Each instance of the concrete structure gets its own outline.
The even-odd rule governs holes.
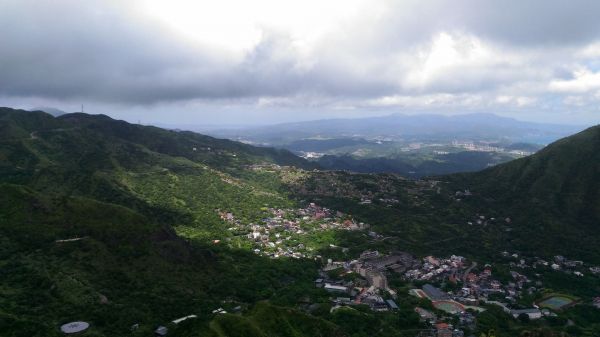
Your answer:
[[[168,332],[168,328],[163,326],[159,326],[155,331],[155,335],[158,336],[166,336]]]
[[[329,283],[325,283],[324,288],[326,290],[330,292],[342,292],[344,293],[348,291],[348,288],[344,286],[334,285],[333,285]]]
[[[195,318],[197,318],[197,316],[192,314],[193,315],[190,315],[176,319],[172,321],[174,324],[178,324],[188,319]]]
[[[379,252],[377,251],[363,251],[365,252],[361,253],[360,258],[361,259],[365,260],[366,259],[370,259],[375,258],[379,256]]]
[[[525,314],[529,316],[529,319],[538,319],[542,317],[542,314],[540,310],[535,308],[534,308],[529,309],[511,310],[511,315],[515,318],[519,318],[517,317],[521,314]]]
[[[374,286],[380,289],[384,289],[384,290],[388,288],[387,280],[386,276],[381,273],[381,272],[374,271],[370,271],[366,273],[366,278],[370,285]]]
[[[61,326],[60,331],[68,335],[78,334],[83,332],[89,328],[89,323],[81,321],[77,321],[73,322],[67,323]]]

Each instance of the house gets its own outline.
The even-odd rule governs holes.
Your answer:
[[[351,298],[347,297],[338,297],[334,300],[333,301],[334,303],[346,305],[350,305],[352,302]]]
[[[464,332],[462,330],[454,329],[452,333],[452,337],[464,337]]]
[[[160,326],[154,331],[156,336],[166,336],[168,332],[168,328],[163,326]]]
[[[172,321],[174,324],[178,324],[188,319],[195,318],[197,318],[197,316],[192,314],[193,315],[190,315],[176,319]]]
[[[219,308],[212,311],[213,314],[225,314],[228,312],[226,311],[222,308]]]
[[[439,266],[440,265],[440,261],[436,258],[432,256],[428,256],[425,258],[426,262],[427,262],[435,266]]]
[[[472,283],[476,283],[478,279],[477,275],[473,273],[468,273],[466,276],[466,278],[467,282]]]
[[[391,299],[387,299],[389,300],[386,300],[386,302],[388,306],[391,310],[398,310],[399,308],[395,302]]]
[[[324,288],[326,290],[330,292],[339,292],[344,293],[348,292],[348,288],[344,286],[334,285],[333,285],[329,283],[325,283]]]
[[[453,337],[453,335],[452,330],[450,325],[446,323],[438,323],[435,325],[436,329],[436,336],[439,337]]]
[[[439,329],[441,330],[437,330],[436,336],[439,337],[453,337],[453,333],[452,330],[448,329]]]
[[[435,326],[437,330],[441,330],[450,329],[451,327],[448,323],[442,322],[438,322],[440,323],[435,324]]]

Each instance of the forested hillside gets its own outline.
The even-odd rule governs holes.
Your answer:
[[[90,322],[89,336],[150,336],[159,325],[169,326],[169,336],[413,336],[429,326],[415,313],[415,306],[431,308],[431,302],[409,295],[410,287],[421,286],[422,281],[411,283],[398,274],[389,274],[390,284],[397,293],[398,310],[379,312],[359,303],[332,309],[336,296],[314,285],[328,259],[353,260],[366,250],[409,252],[417,257],[461,255],[473,261],[496,263],[494,273],[509,279],[508,263],[499,254],[506,250],[532,257],[549,258],[560,254],[589,263],[600,263],[597,241],[600,129],[596,127],[551,145],[538,154],[478,173],[409,180],[393,174],[366,174],[314,170],[314,165],[284,150],[260,148],[201,135],[130,124],[100,115],[68,114],[57,117],[41,112],[29,112],[4,108],[0,110],[0,322],[7,336],[60,336],[60,325],[75,320]],[[552,275],[543,279],[545,288],[578,296],[588,301],[600,290],[597,276]],[[496,318],[492,308],[470,332],[478,333],[496,329],[500,336],[512,336],[528,329],[551,328],[566,332],[568,325],[514,323],[509,316]],[[578,314],[590,307],[589,303],[561,313],[574,321],[582,336],[592,336],[599,326],[593,313],[580,320]],[[365,280],[350,272],[342,281],[365,285]],[[172,320],[189,315],[198,316],[177,325]],[[286,229],[269,227],[278,220]],[[542,288],[536,296],[548,293]]]
[[[254,147],[195,134],[134,125],[101,116],[70,114],[55,118],[45,113],[1,109],[0,114],[0,230],[2,239],[0,261],[2,267],[0,323],[9,336],[58,336],[60,324],[77,319],[93,322],[91,335],[106,336],[120,335],[134,324],[139,324],[136,335],[148,335],[157,326],[191,313],[200,314],[193,332],[184,336],[216,333],[208,324],[213,316],[209,312],[222,305],[222,299],[231,299],[232,303],[248,303],[280,297],[279,292],[312,284],[316,269],[313,261],[268,261],[247,251],[225,249],[210,243],[226,231],[216,209],[227,209],[246,219],[254,219],[262,215],[260,209],[265,206],[281,207],[293,204],[279,193],[277,184],[248,169],[248,165],[269,164],[292,164],[310,167],[306,162],[288,152]],[[273,335],[273,329],[278,323],[276,318],[273,325],[259,328],[256,336]],[[297,327],[297,334],[311,336],[310,325]],[[317,318],[307,318],[305,323],[324,327]],[[187,230],[194,239],[176,234]]]
[[[523,234],[521,238],[515,238],[515,243],[534,252],[547,252],[558,247],[568,250],[577,251],[578,255],[598,260],[600,256],[600,249],[597,243],[600,223],[600,126],[595,126],[572,136],[559,140],[534,155],[473,174],[463,174],[452,176],[450,180],[458,186],[466,187],[479,197],[471,199],[476,207],[486,207],[506,210],[523,223],[518,229]]]

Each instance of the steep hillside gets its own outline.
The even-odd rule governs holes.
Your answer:
[[[175,325],[173,336],[204,336],[210,329],[214,308],[242,305],[246,309],[261,299],[287,304],[281,297],[307,287],[306,295],[312,296],[316,268],[313,261],[271,261],[245,250],[227,249],[211,241],[229,235],[216,209],[225,209],[248,221],[260,219],[263,206],[283,207],[293,205],[267,175],[247,168],[253,165],[278,164],[311,167],[306,162],[286,151],[258,148],[190,133],[184,133],[134,125],[101,116],[70,114],[56,118],[46,113],[19,111],[5,108],[0,111],[0,273],[0,321],[5,336],[59,336],[59,325],[74,320],[84,320],[91,323],[90,336],[113,336],[129,333],[131,325],[140,324],[134,335],[151,335],[154,328],[191,313],[199,315],[193,332],[178,333]],[[327,323],[315,318],[306,318],[307,326],[298,328],[294,335],[309,336],[311,327]],[[275,335],[279,321],[275,318],[272,325],[261,328],[262,334]]]
[[[597,233],[600,227],[600,126],[595,126],[572,136],[557,141],[534,155],[507,163],[477,173],[457,175],[451,178],[457,188],[462,187],[470,188],[472,193],[481,198],[471,198],[472,203],[480,207],[503,208],[509,211],[517,219],[521,221],[520,230],[527,235],[520,239],[522,246],[528,246],[533,250],[551,246],[560,247],[570,251],[579,251],[581,256],[592,255],[598,257],[600,253],[597,243]]]
[[[506,248],[547,257],[563,254],[597,264],[600,260],[597,246],[598,194],[598,127],[552,145],[534,156],[478,173],[412,181],[393,174],[360,174],[348,172],[309,170],[314,166],[286,151],[260,148],[191,133],[134,125],[104,116],[69,114],[57,117],[41,112],[29,112],[2,108],[0,112],[0,324],[3,336],[60,336],[59,325],[76,320],[91,322],[89,336],[149,336],[158,325],[168,325],[170,336],[412,336],[427,325],[420,321],[413,308],[428,304],[407,294],[410,286],[398,275],[390,275],[390,282],[398,293],[399,311],[377,312],[365,304],[332,310],[332,295],[313,284],[326,259],[355,260],[363,251],[376,249],[382,252],[406,251],[419,256],[460,254],[474,261],[499,263],[505,272],[499,253]],[[590,299],[599,290],[595,276],[570,277],[544,280],[546,286]],[[199,316],[177,325],[170,321],[191,314]],[[528,327],[519,325],[504,331],[502,337]],[[472,224],[485,215],[485,225]],[[473,195],[454,194],[469,188]],[[258,240],[252,239],[255,231],[260,231]],[[220,308],[229,313],[215,313]]]

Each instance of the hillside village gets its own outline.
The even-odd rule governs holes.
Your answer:
[[[522,322],[557,317],[564,310],[582,301],[576,296],[551,292],[546,287],[543,272],[562,273],[580,277],[600,275],[600,267],[587,264],[582,261],[574,261],[558,255],[550,259],[527,257],[518,253],[499,252],[497,262],[481,264],[459,255],[418,257],[404,251],[392,251],[385,253],[375,250],[365,250],[353,259],[339,260],[320,256],[319,250],[326,241],[319,241],[318,235],[339,230],[350,231],[365,231],[376,244],[387,237],[374,232],[370,225],[359,222],[347,214],[320,206],[313,202],[303,208],[293,209],[264,208],[265,218],[252,223],[245,223],[230,212],[219,211],[220,218],[229,225],[228,229],[233,237],[249,243],[255,253],[273,258],[308,258],[323,261],[315,286],[329,292],[332,313],[340,308],[364,305],[374,312],[394,312],[401,309],[397,300],[409,295],[428,302],[429,306],[418,305],[413,308],[427,328],[419,332],[418,336],[464,336],[477,329],[477,316],[492,307],[498,308],[515,321]],[[407,202],[420,206],[424,197],[441,193],[438,180],[405,182],[394,180],[394,184],[371,189],[367,183],[359,190],[353,184],[326,173],[314,174],[312,184],[302,184],[302,194],[350,193],[343,196],[355,199],[360,206],[368,207],[374,203],[388,207]],[[509,232],[513,224],[510,216],[495,217],[480,213],[467,216],[464,223],[470,227],[497,227]],[[459,202],[474,195],[467,189],[454,192],[451,198]],[[289,167],[254,167],[261,172],[266,169],[279,174],[291,174]],[[400,281],[413,288],[408,292],[395,286],[391,279]],[[590,304],[600,307],[600,298],[598,293]],[[349,248],[336,247],[347,257]],[[331,187],[327,193],[325,187]]]
[[[399,307],[395,301],[398,297],[406,296],[389,285],[388,277],[396,275],[405,282],[416,287],[410,290],[407,294],[430,301],[433,310],[417,306],[415,310],[421,319],[430,328],[419,332],[419,336],[458,337],[464,336],[466,331],[472,331],[476,328],[477,313],[485,311],[487,306],[497,306],[516,320],[535,320],[545,317],[556,317],[564,308],[577,304],[579,299],[573,296],[560,294],[542,294],[539,299],[527,306],[523,306],[523,300],[543,290],[543,280],[533,280],[515,270],[509,271],[510,279],[502,281],[494,276],[494,266],[490,264],[479,266],[477,262],[455,255],[445,258],[429,256],[420,259],[407,252],[392,252],[388,254],[367,250],[355,259],[347,261],[332,261],[330,258],[320,271],[320,277],[315,280],[315,286],[322,288],[331,293],[332,311],[345,306],[366,305],[374,311],[382,312],[399,310]],[[556,256],[550,267],[554,272],[584,265],[581,261],[571,261],[561,256]],[[537,259],[520,259],[518,263],[510,262],[508,266],[515,269],[524,268],[540,268],[551,263]],[[600,299],[596,298],[592,304],[600,307]],[[581,272],[571,270],[575,276]],[[597,272],[597,266],[589,269]],[[519,254],[508,254],[511,258]],[[529,265],[524,261],[535,261]]]
[[[369,228],[369,224],[357,222],[351,217],[341,212],[333,210],[310,203],[305,208],[293,209],[282,209],[268,208],[264,210],[268,216],[255,223],[244,223],[238,219],[230,212],[219,211],[220,218],[232,226],[228,228],[233,236],[251,243],[254,253],[273,258],[285,257],[300,258],[310,258],[315,256],[316,246],[305,238],[320,232],[336,230],[346,230],[350,231],[363,230]]]

